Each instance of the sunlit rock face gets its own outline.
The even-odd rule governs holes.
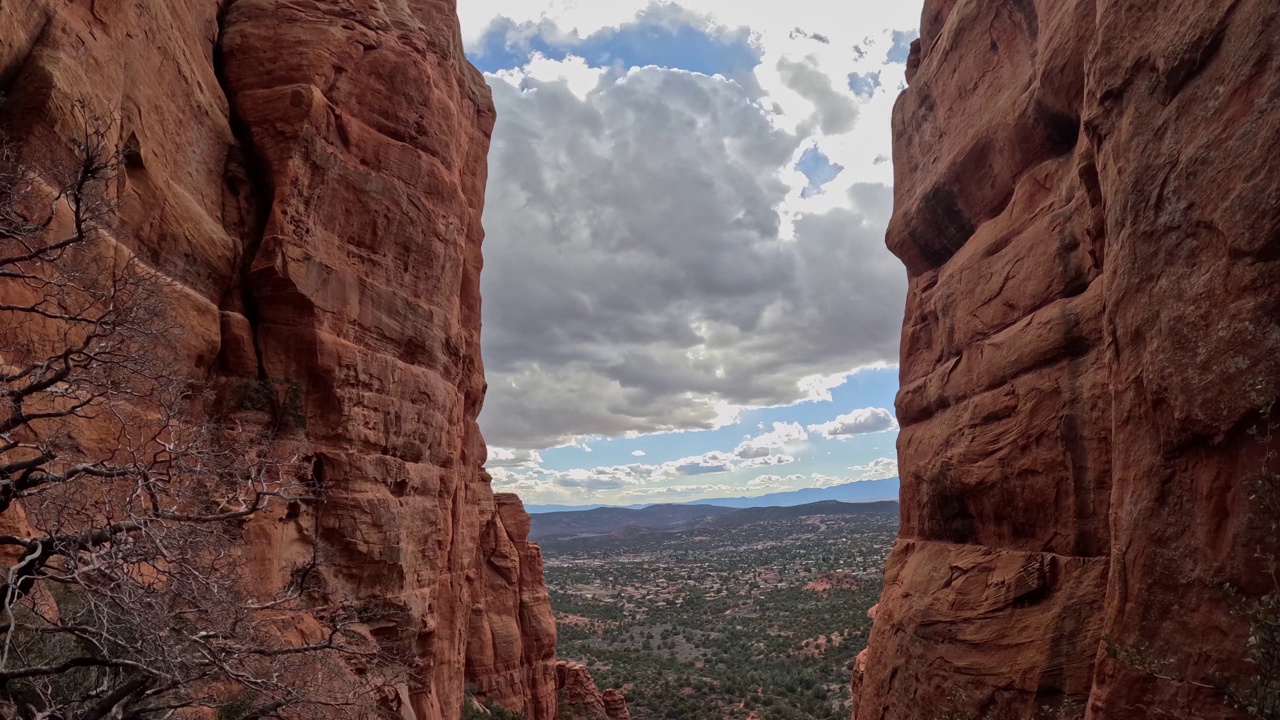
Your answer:
[[[283,583],[290,563],[320,553],[324,593],[368,609],[376,638],[408,653],[412,679],[392,701],[406,718],[448,720],[459,717],[466,683],[531,720],[555,716],[554,629],[536,547],[526,543],[528,521],[517,500],[495,501],[482,467],[486,450],[475,421],[486,390],[480,352],[481,216],[494,111],[484,79],[464,58],[453,0],[325,0],[139,0],[69,3],[50,0],[6,0],[0,10],[0,123],[32,162],[65,160],[78,122],[74,105],[113,121],[128,160],[117,187],[122,208],[114,235],[146,262],[176,281],[168,302],[184,328],[183,349],[193,377],[269,377],[300,386],[315,483],[324,487],[325,501],[249,527],[255,582]]]
[[[909,64],[910,83],[894,114],[895,212],[886,240],[910,271],[898,401],[903,519],[868,651],[856,680],[856,720],[949,717],[1024,718],[1058,708],[1067,718],[1240,717],[1211,686],[1216,675],[1245,674],[1247,623],[1231,610],[1221,588],[1231,582],[1256,595],[1265,590],[1250,523],[1249,487],[1275,437],[1251,438],[1280,384],[1280,161],[1280,8],[1267,0],[1201,0],[1153,4],[1145,0],[926,0],[919,42]]]
[[[524,705],[526,717],[557,718],[556,630],[548,592],[543,581],[543,563],[540,548],[527,540],[532,521],[515,494],[501,493],[494,496],[497,511],[482,530],[476,561],[478,589],[471,608],[466,656],[467,676],[477,694],[492,699],[509,708]]]

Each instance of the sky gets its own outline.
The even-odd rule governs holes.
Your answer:
[[[906,285],[903,267],[883,246],[892,200],[890,112],[903,83],[908,46],[918,34],[920,2],[794,0],[761,4],[739,0],[461,0],[459,10],[467,56],[487,77],[497,108],[484,217],[483,350],[489,389],[481,419],[495,490],[518,492],[527,503],[581,505],[675,502],[834,485],[896,476],[896,363]]]

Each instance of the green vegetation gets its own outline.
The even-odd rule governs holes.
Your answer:
[[[1084,717],[1085,711],[1082,703],[1074,700],[1067,700],[1055,707],[1045,707],[1026,717],[1025,720],[1078,720]],[[996,710],[989,710],[978,716],[954,710],[950,710],[939,718],[939,720],[997,720]],[[970,700],[961,695],[953,695],[949,701],[955,705],[973,705]]]
[[[896,506],[881,507],[860,515],[780,519],[732,527],[706,526],[695,531],[581,538],[543,542],[547,580],[557,614],[559,632],[558,655],[588,664],[599,687],[622,688],[635,720],[719,720],[729,718],[768,720],[846,720],[849,715],[849,684],[853,660],[864,647],[871,622],[866,611],[880,599],[882,564],[898,528]]]
[[[256,379],[246,379],[239,381],[234,402],[235,409],[270,413],[274,424],[281,430],[304,429],[306,425],[306,416],[303,387],[297,380],[291,378],[280,380]]]
[[[1250,434],[1266,447],[1261,470],[1250,481],[1250,499],[1254,506],[1253,520],[1263,536],[1256,556],[1262,563],[1270,583],[1270,591],[1251,603],[1244,605],[1242,611],[1250,625],[1250,636],[1248,641],[1249,661],[1254,670],[1244,687],[1229,693],[1236,706],[1253,718],[1264,720],[1280,720],[1280,556],[1280,473],[1277,469],[1277,457],[1274,440],[1280,433],[1280,425],[1272,417],[1272,408],[1268,407],[1263,414],[1263,424],[1251,429]],[[1237,589],[1228,586],[1227,593],[1234,596]]]

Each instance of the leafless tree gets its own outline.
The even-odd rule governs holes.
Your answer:
[[[221,412],[213,390],[181,373],[178,324],[167,312],[168,282],[116,242],[111,233],[121,164],[112,124],[82,112],[82,129],[73,141],[73,164],[19,162],[10,144],[0,141],[0,718],[73,720],[191,717],[235,718],[372,716],[381,688],[367,669],[384,665],[355,613],[315,592],[315,559],[293,569],[292,580],[274,589],[246,575],[245,525],[321,498],[304,478],[306,447],[301,435],[247,413]]]

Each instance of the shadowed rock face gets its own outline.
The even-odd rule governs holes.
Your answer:
[[[858,663],[856,720],[922,718],[921,707],[973,717],[1025,718],[1066,704],[1075,718],[1238,717],[1209,685],[1216,673],[1243,673],[1247,629],[1221,592],[1227,582],[1256,595],[1265,590],[1253,549],[1247,479],[1261,470],[1270,439],[1247,435],[1280,391],[1280,155],[1280,7],[1267,0],[928,0],[909,68],[911,82],[894,109],[896,207],[886,240],[910,272],[898,401],[902,518],[868,652]],[[1155,674],[1109,654],[1108,647],[1134,650],[1166,670]]]
[[[123,213],[115,237],[178,284],[169,304],[186,329],[184,347],[192,376],[264,377],[297,383],[302,388],[314,481],[325,489],[326,502],[248,528],[254,571],[262,583],[284,583],[290,564],[319,549],[325,593],[362,605],[380,618],[370,629],[381,641],[408,651],[417,688],[401,693],[402,714],[422,720],[452,720],[460,715],[465,683],[533,720],[555,716],[554,628],[536,547],[526,542],[529,521],[515,498],[494,498],[482,467],[486,450],[475,421],[486,390],[480,354],[481,215],[494,110],[484,80],[463,55],[453,0],[325,0],[121,0],[68,3],[51,0],[6,0],[0,14],[0,123],[33,161],[65,159],[77,101],[94,114],[118,118],[119,141],[131,148],[119,189]]]

